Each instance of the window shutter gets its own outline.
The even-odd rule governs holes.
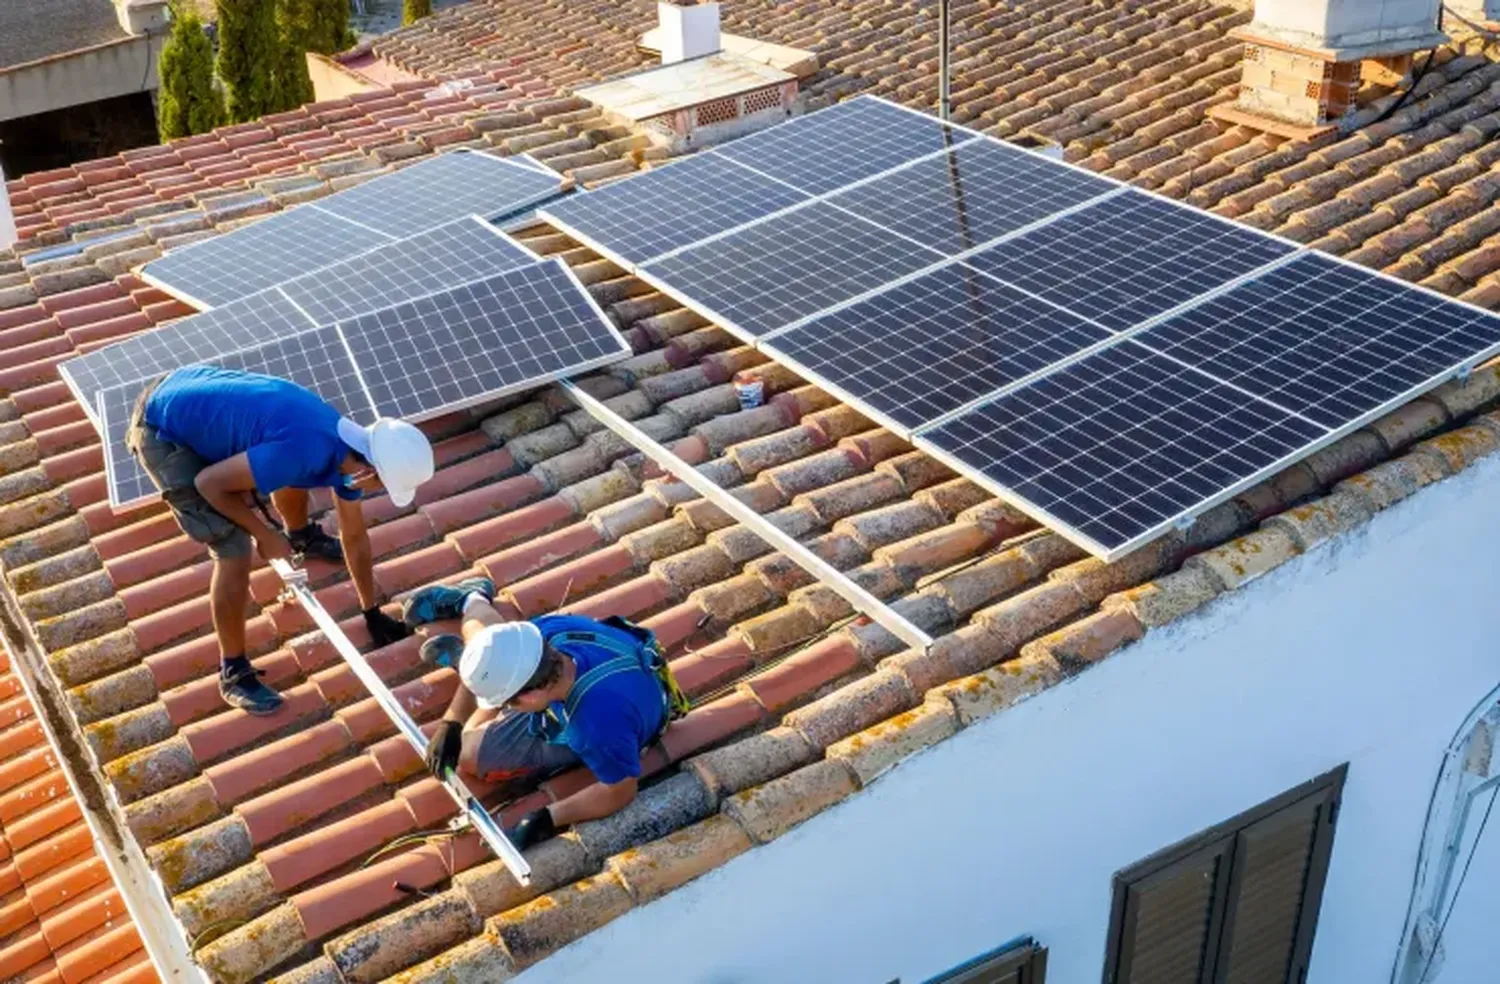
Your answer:
[[[926,984],[1045,984],[1046,949],[1030,941],[975,960],[951,972],[929,980]]]
[[[1198,984],[1205,979],[1222,918],[1224,892],[1228,879],[1228,854],[1234,839],[1226,838],[1204,846],[1170,866],[1128,884],[1119,939],[1119,962],[1114,984]]]
[[[1310,900],[1315,912],[1325,865],[1314,864],[1315,856],[1331,837],[1331,806],[1336,790],[1326,787],[1287,808],[1243,829],[1237,838],[1220,968],[1215,978],[1218,984],[1299,984],[1310,947],[1310,932],[1299,934],[1303,912]],[[1309,877],[1310,872],[1317,872],[1316,885]]]

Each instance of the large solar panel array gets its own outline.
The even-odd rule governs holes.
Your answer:
[[[536,262],[536,256],[482,220],[472,215],[370,253],[362,254],[225,305],[99,349],[60,364],[60,375],[103,432],[95,401],[100,390],[126,383],[151,379],[174,368],[350,318]]]
[[[530,163],[494,157],[481,152],[461,150],[428,159],[329,196],[170,253],[144,266],[143,278],[202,309],[220,306],[306,273],[327,267],[341,258],[378,248],[472,214],[491,217],[514,212],[559,193],[561,178]]]
[[[1135,548],[1500,350],[1499,316],[878,99],[861,97],[697,156],[694,166],[672,165],[541,210],[546,219],[830,390],[1100,556],[1113,559]]]
[[[186,359],[178,365],[198,363],[281,376],[311,388],[352,419],[364,423],[385,415],[418,421],[509,392],[589,370],[631,354],[628,345],[562,260],[540,261],[388,309],[201,358]],[[100,390],[95,401],[106,439],[110,502],[119,508],[155,494],[155,487],[124,443],[132,409],[147,380],[135,380]]]

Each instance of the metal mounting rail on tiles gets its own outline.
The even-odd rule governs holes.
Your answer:
[[[572,383],[563,381],[562,387],[589,415],[662,466],[667,471],[723,510],[842,597],[852,606],[916,649],[926,651],[933,643],[932,637],[763,516],[750,508],[630,422]]]
[[[427,740],[420,728],[311,591],[306,573],[283,560],[274,560],[271,565],[291,594],[295,597],[408,742],[421,754],[426,752]],[[482,804],[467,788],[451,769],[440,781],[468,817],[473,828],[503,862],[521,885],[531,884],[531,869],[521,852],[510,842],[499,825]]]

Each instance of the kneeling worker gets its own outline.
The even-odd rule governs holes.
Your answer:
[[[134,407],[126,442],[174,512],[179,525],[189,537],[207,546],[214,561],[211,594],[212,618],[221,654],[220,693],[228,704],[254,714],[273,714],[283,702],[281,696],[262,682],[246,656],[245,631],[253,539],[265,560],[290,560],[295,553],[346,563],[374,643],[384,646],[409,634],[403,624],[380,611],[372,567],[372,553],[359,499],[383,486],[397,507],[411,503],[417,487],[434,475],[434,455],[425,434],[410,424],[385,418],[366,428],[346,418],[311,390],[279,378],[206,366],[188,366],[168,374],[145,388]],[[340,542],[335,541],[309,520],[309,488],[328,487],[335,493]],[[256,494],[268,494],[289,531],[285,535],[272,525]],[[250,499],[262,507],[258,517]]]
[[[633,801],[642,772],[641,753],[660,736],[669,720],[686,711],[687,702],[675,684],[652,634],[617,617],[602,621],[571,615],[546,615],[530,621],[507,622],[493,607],[494,585],[488,578],[473,578],[454,587],[434,586],[419,591],[405,604],[405,621],[412,627],[441,619],[462,618],[462,636],[438,635],[424,643],[422,655],[427,662],[458,667],[461,685],[427,747],[426,762],[436,776],[454,768],[489,782],[541,779],[582,762],[593,774],[598,783],[525,816],[508,834],[520,850],[551,836],[561,828],[614,813]]]

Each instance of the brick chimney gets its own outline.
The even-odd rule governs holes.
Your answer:
[[[1246,43],[1239,99],[1235,104],[1215,107],[1214,117],[1289,136],[1306,136],[1335,124],[1354,108],[1354,96],[1363,77],[1378,76],[1384,81],[1396,81],[1409,72],[1413,54],[1449,40],[1437,27],[1441,0],[1255,0],[1253,23],[1232,33]]]
[[[694,0],[660,0],[658,4],[661,62],[665,65],[714,54],[721,49],[719,4],[715,2],[698,2]]]

